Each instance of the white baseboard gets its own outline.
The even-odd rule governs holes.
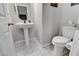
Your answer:
[[[48,43],[47,43],[43,45],[42,46],[42,47],[46,47],[50,45],[51,44],[53,43],[50,42]]]
[[[47,43],[43,45],[44,44],[42,44],[35,38],[32,39],[36,39],[35,40],[38,45],[38,46],[45,47],[49,46],[49,45],[53,43],[51,42]]]

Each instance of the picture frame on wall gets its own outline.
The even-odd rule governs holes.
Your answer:
[[[79,4],[79,3],[71,3],[71,6],[74,6]]]
[[[58,3],[50,3],[50,6],[57,7],[58,7]]]

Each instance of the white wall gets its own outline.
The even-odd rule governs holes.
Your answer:
[[[3,9],[3,11],[1,10],[0,11],[3,15],[0,14],[0,21],[1,23],[0,23],[0,50],[1,50],[1,55],[7,55],[8,56],[8,55],[16,55],[16,52],[15,51],[14,43],[12,39],[11,30],[12,28],[11,27],[8,27],[8,23],[10,22],[11,19],[10,19],[9,9],[8,9],[8,4],[5,3],[5,4],[0,4],[1,6],[0,9]],[[5,11],[3,12],[3,11]],[[2,8],[1,7],[2,7]]]
[[[42,36],[42,32],[43,34],[42,29],[42,4],[40,3],[34,3],[34,17],[36,30],[37,32],[36,31],[37,37],[41,44],[43,42],[42,39],[43,41]]]
[[[63,2],[62,7],[61,11],[62,9],[61,16],[62,16],[61,19],[61,26],[60,33],[61,35],[62,28],[64,25],[67,26],[69,26],[68,21],[70,20],[74,22],[75,23],[76,23],[79,17],[79,5],[76,5],[71,7],[71,4],[70,6],[71,3],[64,3]]]
[[[76,23],[79,17],[79,5],[76,5],[71,7],[70,3],[63,3],[62,9],[62,13],[61,17],[62,15],[61,27],[61,29],[63,25],[67,25],[68,20],[71,20]]]
[[[41,4],[34,4],[34,14],[35,12],[34,16],[35,20],[34,18],[35,22],[35,24],[37,32],[37,35],[38,39],[42,45],[45,45],[50,44],[53,36],[58,34],[59,32],[60,22],[61,16],[60,18],[61,10],[60,8],[56,8],[49,5],[51,4],[47,3],[43,4],[39,3]]]
[[[60,9],[52,6],[51,7],[49,3],[44,3],[43,6],[43,44],[51,43],[52,37],[58,34],[59,33],[60,21],[60,17],[59,16],[61,11],[60,10]]]

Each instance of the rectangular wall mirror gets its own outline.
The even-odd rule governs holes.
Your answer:
[[[18,10],[18,14],[19,18],[24,19],[22,20],[27,19],[27,8],[22,6],[17,6]]]
[[[24,21],[24,23],[26,23],[27,17],[27,7],[28,6],[24,5],[17,4],[16,7],[17,15],[19,18],[19,19]]]

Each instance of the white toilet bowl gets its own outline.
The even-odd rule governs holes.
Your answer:
[[[73,27],[69,27],[65,26],[67,27],[63,27],[62,36],[57,36],[53,38],[52,43],[54,46],[54,56],[63,56],[64,54],[63,49],[64,51],[64,48],[68,42],[70,42],[74,35],[76,29]]]
[[[53,38],[52,42],[54,46],[54,55],[56,56],[60,56],[64,55],[63,52],[65,46],[68,41],[68,39],[62,36],[57,36]]]

